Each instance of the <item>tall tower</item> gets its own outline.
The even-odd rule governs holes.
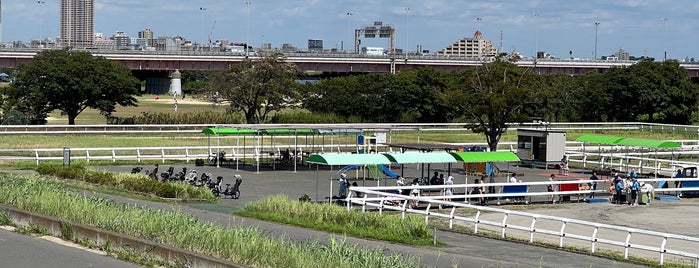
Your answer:
[[[60,36],[59,39],[59,43],[64,47],[84,48],[93,46],[94,40],[94,0],[61,0]]]

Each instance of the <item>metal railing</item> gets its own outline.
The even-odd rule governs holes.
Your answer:
[[[377,209],[381,214],[384,210],[399,211],[404,218],[408,213],[424,216],[427,223],[431,219],[441,219],[449,221],[449,229],[453,229],[456,223],[473,225],[473,233],[478,234],[485,227],[490,227],[499,232],[501,239],[525,233],[529,243],[555,236],[559,249],[568,246],[576,246],[580,243],[586,243],[593,254],[604,246],[611,248],[622,248],[624,258],[628,260],[631,249],[658,254],[659,265],[664,265],[668,255],[691,259],[699,268],[699,238],[689,236],[607,224],[553,216],[481,206],[443,200],[449,198],[472,198],[480,195],[461,195],[428,197],[401,195],[385,191],[416,188],[424,189],[445,188],[446,186],[434,186],[374,187],[352,187],[346,200],[348,211],[354,205],[359,205],[364,212],[368,208]],[[459,208],[476,210],[474,216],[464,216],[457,213]],[[453,185],[454,188],[487,187],[489,184],[467,184],[465,185]],[[427,203],[426,209],[412,208],[409,204],[413,201]],[[574,194],[578,192],[557,192],[530,193],[538,195],[561,194]],[[491,194],[482,196],[494,196],[505,197],[512,194]],[[565,182],[542,182],[546,184],[572,183],[570,180]],[[441,207],[450,207],[445,214],[441,208]],[[359,194],[363,197],[352,197],[353,194]],[[584,194],[592,191],[577,191]],[[585,183],[590,182],[583,180],[576,182]]]

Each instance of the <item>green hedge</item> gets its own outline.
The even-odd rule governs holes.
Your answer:
[[[212,202],[218,200],[207,187],[199,188],[180,182],[170,182],[166,183],[156,180],[150,178],[144,174],[118,173],[114,173],[105,171],[89,170],[81,166],[73,166],[67,167],[51,165],[42,165],[38,167],[38,172],[43,175],[52,175],[64,179],[81,181],[93,184],[103,185],[138,193],[153,195],[163,198],[175,198],[187,200],[194,199]]]

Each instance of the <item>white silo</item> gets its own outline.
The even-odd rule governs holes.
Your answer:
[[[182,95],[181,78],[181,73],[177,70],[176,70],[171,74],[171,78],[169,90],[169,94],[174,96],[181,95]]]

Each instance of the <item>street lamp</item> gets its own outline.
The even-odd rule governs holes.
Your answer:
[[[598,22],[596,22],[594,23],[595,27],[595,36],[594,53],[594,59],[597,60],[597,47],[598,37],[597,39],[598,33],[598,26],[601,24]]]
[[[406,45],[404,53],[406,60],[408,57],[409,37],[409,14],[411,10],[411,8],[407,7],[405,7],[404,10],[406,14]]]
[[[347,19],[347,33],[349,38],[347,43],[349,51],[350,47],[349,46],[351,41],[353,40],[351,30],[350,24],[351,16],[354,14],[350,12],[348,12],[346,13]],[[354,42],[352,42],[352,46],[354,47]],[[344,50],[344,46],[340,49]]]
[[[45,3],[45,1],[37,1],[37,3],[40,7],[39,26],[39,47],[43,46],[42,45],[43,34],[42,33],[43,15],[43,7]]]
[[[667,60],[667,23],[668,19],[666,18],[661,18],[662,24],[663,22],[664,30],[664,55],[663,59],[664,61]]]
[[[199,49],[202,50],[202,47],[201,47],[204,42],[204,14],[207,9],[204,7],[200,7],[199,9],[201,12],[201,25],[200,38],[201,42],[199,46]]]
[[[247,28],[246,37],[245,52],[246,58],[248,55],[249,40],[250,24],[250,5],[253,4],[249,1],[244,1],[243,4],[245,4],[247,8]]]
[[[537,13],[533,13],[533,14],[536,18],[536,24],[535,43],[535,48],[534,61],[536,64],[536,62],[538,58],[538,48],[539,30],[539,14]]]

